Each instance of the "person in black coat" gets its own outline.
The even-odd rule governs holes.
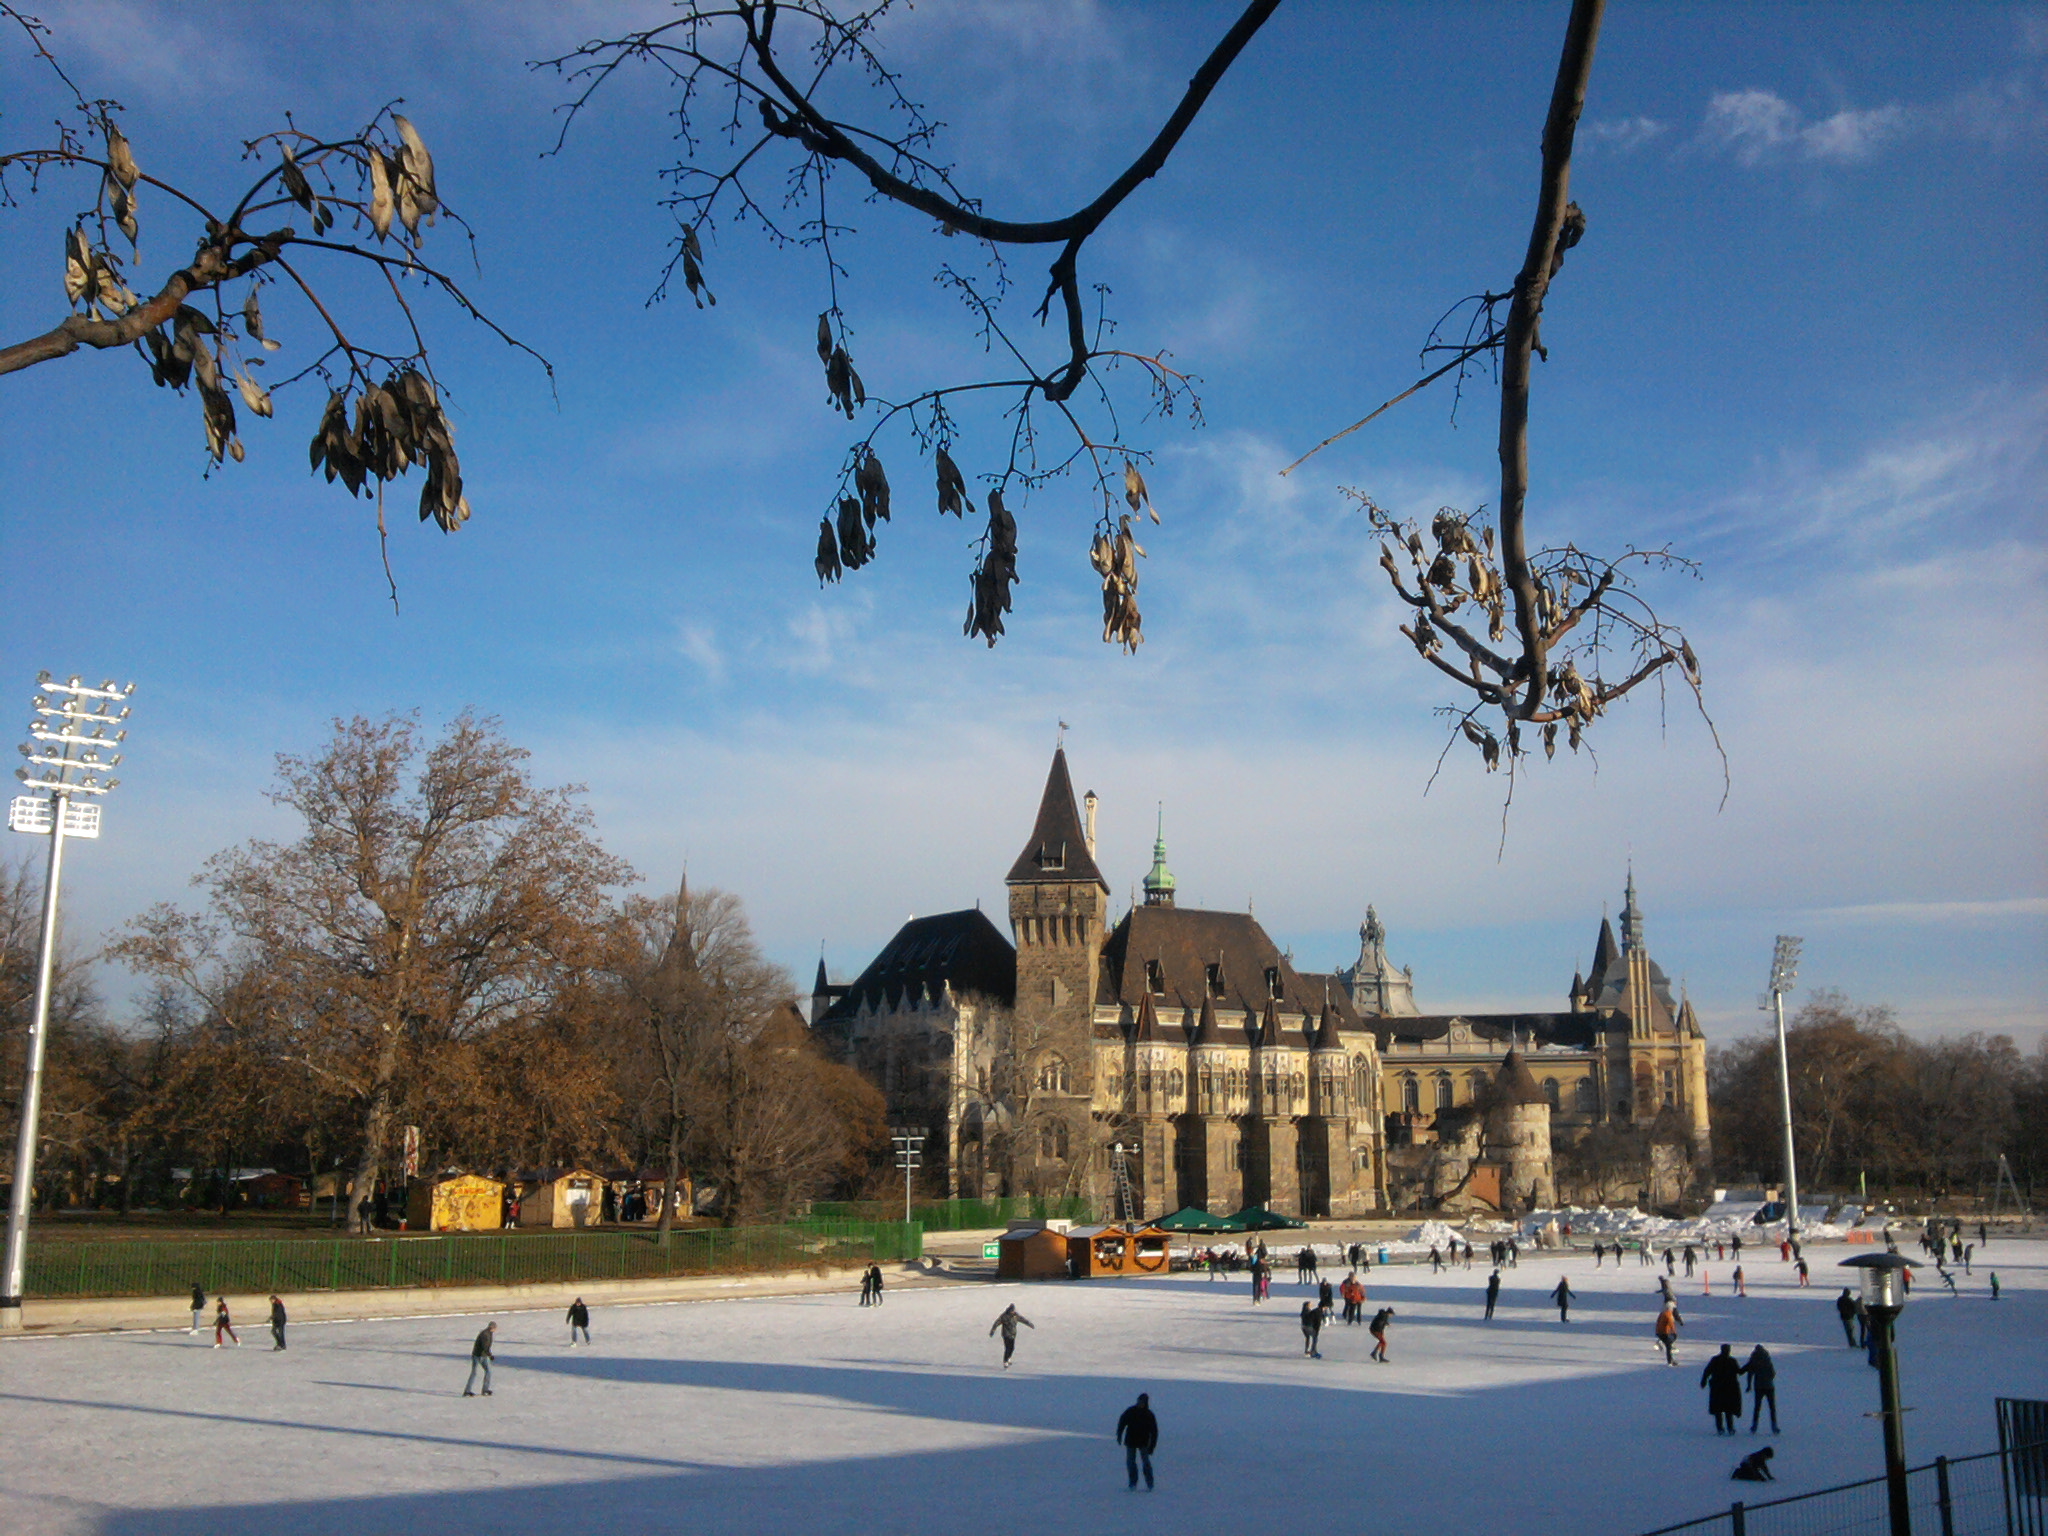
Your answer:
[[[1157,1446],[1158,1428],[1156,1417],[1149,1407],[1149,1394],[1140,1393],[1134,1405],[1124,1411],[1116,1425],[1116,1440],[1125,1447],[1129,1488],[1135,1491],[1141,1465],[1147,1490],[1154,1489],[1154,1476],[1151,1456]]]
[[[1742,1403],[1742,1379],[1740,1365],[1733,1358],[1731,1345],[1723,1344],[1718,1354],[1709,1360],[1702,1373],[1700,1385],[1708,1391],[1708,1410],[1715,1420],[1717,1434],[1734,1434]]]
[[[270,1298],[269,1324],[274,1340],[273,1352],[284,1351],[287,1347],[286,1340],[287,1310],[280,1297],[274,1294]]]
[[[1561,1278],[1552,1294],[1552,1298],[1558,1307],[1561,1323],[1569,1323],[1569,1307],[1574,1296],[1567,1279]]]
[[[1303,1301],[1300,1317],[1300,1325],[1304,1340],[1304,1355],[1320,1359],[1319,1338],[1323,1323],[1323,1313],[1314,1301]]]
[[[1858,1313],[1855,1297],[1851,1289],[1844,1287],[1836,1300],[1835,1308],[1844,1331],[1848,1348],[1859,1348],[1854,1326]]]
[[[1765,1347],[1758,1343],[1740,1369],[1742,1375],[1748,1379],[1753,1401],[1751,1432],[1756,1434],[1760,1418],[1767,1403],[1773,1434],[1779,1432],[1775,1393],[1775,1368],[1774,1361]]]
[[[202,1286],[195,1281],[192,1288],[190,1301],[192,1320],[190,1333],[195,1335],[199,1333],[205,1308],[207,1303],[207,1296]]]
[[[580,1295],[572,1303],[566,1314],[566,1320],[571,1330],[570,1348],[575,1346],[577,1333],[581,1331],[585,1345],[591,1344],[589,1325],[589,1310]]]
[[[1776,1480],[1768,1465],[1774,1454],[1772,1447],[1766,1446],[1744,1458],[1731,1475],[1734,1480],[1758,1482]]]
[[[1494,1317],[1496,1305],[1501,1286],[1501,1277],[1497,1267],[1491,1274],[1486,1286],[1485,1297],[1486,1295],[1484,1319],[1490,1320]]]
[[[1003,1368],[1008,1369],[1014,1352],[1018,1326],[1036,1328],[1011,1304],[997,1318],[989,1331],[992,1336],[1000,1329],[1003,1342]]]

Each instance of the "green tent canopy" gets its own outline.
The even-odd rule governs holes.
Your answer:
[[[1251,1206],[1240,1210],[1227,1219],[1235,1225],[1235,1229],[1256,1231],[1282,1228],[1305,1229],[1308,1223],[1262,1207]]]
[[[1216,1216],[1203,1209],[1189,1206],[1151,1224],[1165,1230],[1184,1233],[1216,1233],[1239,1232],[1246,1229],[1239,1216]]]

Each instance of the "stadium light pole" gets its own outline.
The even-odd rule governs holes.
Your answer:
[[[0,1295],[0,1332],[21,1328],[27,1241],[38,1142],[41,1081],[50,1012],[64,842],[71,837],[98,838],[101,797],[120,782],[100,775],[120,763],[121,754],[100,755],[123,741],[134,683],[122,688],[110,680],[97,689],[84,685],[77,675],[58,683],[47,671],[39,674],[28,741],[19,748],[26,762],[15,774],[32,793],[16,797],[10,805],[10,829],[50,837],[32,1020],[28,1036]]]
[[[1798,1191],[1789,1074],[1789,1061],[1784,1014],[1784,997],[1793,988],[1803,939],[1780,934],[1776,939],[1769,986],[1769,1004],[1775,1015],[1776,1040],[1780,1072],[1781,1102],[1785,1163],[1787,1242],[1796,1243],[1798,1236]]]

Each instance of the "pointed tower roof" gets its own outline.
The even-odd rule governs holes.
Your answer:
[[[1159,809],[1155,840],[1153,865],[1143,881],[1145,905],[1150,906],[1174,906],[1176,881],[1166,864],[1166,847],[1163,836],[1163,804]]]
[[[1615,963],[1619,950],[1611,923],[1607,917],[1603,917],[1595,949],[1587,975],[1587,984],[1597,992],[1605,981],[1607,972]]]
[[[828,974],[824,958],[821,954],[817,967],[814,983],[813,996],[823,995],[828,992],[830,986]]]
[[[1225,1045],[1218,1023],[1212,998],[1205,996],[1201,1006],[1197,1028],[1192,1042],[1196,1047]]]
[[[1258,1044],[1263,1047],[1271,1048],[1285,1045],[1278,1001],[1269,997],[1265,1002],[1260,1018]]]
[[[1497,1080],[1497,1085],[1507,1099],[1517,1105],[1547,1104],[1547,1098],[1529,1070],[1518,1049],[1510,1049],[1503,1061]]]
[[[1107,893],[1109,888],[1089,851],[1063,747],[1055,753],[1031,836],[1006,878],[1008,884],[1066,884],[1094,882]]]
[[[1313,1040],[1313,1047],[1318,1050],[1344,1049],[1341,1037],[1339,1014],[1333,1003],[1326,1000],[1322,1011],[1320,1023]]]
[[[1135,1043],[1162,1043],[1163,1037],[1160,1030],[1151,992],[1147,991],[1141,995],[1132,1037]]]
[[[1638,904],[1631,863],[1628,870],[1624,907],[1622,915],[1622,942],[1624,950],[1631,951],[1645,947],[1642,912]]]

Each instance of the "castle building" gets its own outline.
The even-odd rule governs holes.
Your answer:
[[[979,908],[910,920],[850,985],[834,986],[821,963],[811,1005],[813,1030],[882,1089],[893,1121],[924,1125],[927,1186],[953,1196],[1080,1195],[1111,1211],[1126,1188],[1132,1217],[1155,1218],[1185,1205],[1223,1214],[1254,1204],[1309,1216],[1358,1215],[1390,1205],[1389,1144],[1430,1145],[1439,1121],[1471,1140],[1466,1161],[1497,1169],[1501,1201],[1550,1199],[1552,1124],[1681,1122],[1705,1139],[1704,1044],[1688,1004],[1673,1005],[1668,982],[1643,949],[1632,876],[1619,947],[1605,922],[1591,978],[1576,978],[1564,1014],[1426,1016],[1415,1012],[1413,972],[1391,967],[1378,914],[1369,907],[1356,963],[1335,973],[1300,972],[1251,914],[1181,907],[1160,830],[1140,902],[1115,918],[1110,885],[1096,862],[1092,792],[1084,822],[1063,748],[1055,753],[1030,835],[1006,876],[1009,938]]]

